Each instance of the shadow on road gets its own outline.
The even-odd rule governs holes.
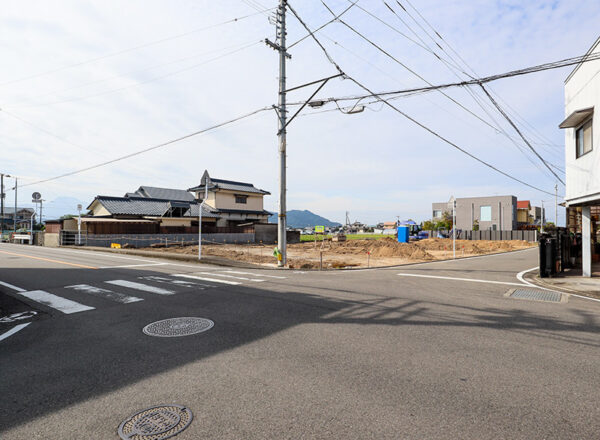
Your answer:
[[[600,329],[595,315],[575,310],[572,322],[520,309],[518,303],[507,309],[458,306],[441,301],[425,301],[382,296],[365,296],[360,299],[343,299],[344,290],[336,290],[337,297],[328,297],[291,290],[275,291],[239,285],[197,291],[191,290],[171,296],[146,296],[146,300],[124,305],[98,304],[95,310],[68,315],[56,313],[49,319],[36,322],[27,331],[0,343],[0,395],[2,399],[0,418],[0,432],[77,403],[121,388],[149,377],[270,336],[292,327],[304,324],[340,325],[340,332],[344,325],[397,326],[424,326],[498,329],[524,333],[532,336],[596,347],[600,347],[597,336]],[[216,326],[207,333],[179,338],[155,338],[144,335],[141,330],[149,322],[179,316],[194,316],[211,318]],[[83,271],[77,269],[62,269],[61,280],[80,279]],[[35,269],[35,277],[55,277],[57,270]],[[85,294],[73,292],[72,298],[87,303]],[[99,271],[89,271],[89,277],[100,277]],[[12,269],[4,269],[2,275],[10,277]],[[26,269],[14,269],[22,276]],[[357,297],[356,292],[348,292],[348,296]]]

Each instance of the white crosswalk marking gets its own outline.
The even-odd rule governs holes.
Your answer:
[[[186,278],[194,279],[219,283],[231,285],[238,285],[242,283],[238,282],[237,282],[219,279],[203,277],[195,276],[196,275],[180,274],[174,274],[174,276]]]
[[[164,295],[173,295],[175,292],[165,289],[136,282],[124,280],[111,280],[109,281],[105,281],[105,283],[111,284],[138,290],[157,294]]]
[[[285,279],[287,278],[283,276],[278,276],[262,274],[252,273],[239,271],[227,270],[223,272],[233,274],[248,275],[264,277],[268,278]]]
[[[222,277],[237,279],[248,281],[257,282],[262,282],[265,280],[258,279],[254,279],[243,277],[214,272],[195,272],[198,274],[202,275],[206,275]]]
[[[67,314],[75,313],[94,309],[94,307],[87,306],[71,300],[40,290],[36,290],[32,291],[20,292],[18,293],[32,300],[55,309]]]
[[[122,293],[116,292],[98,287],[84,284],[65,286],[65,288],[72,289],[90,294],[95,296],[114,301],[125,304],[135,302],[142,301],[143,299],[138,297],[126,295]]]
[[[182,280],[175,280],[158,276],[142,276],[138,278],[146,280],[163,283],[168,283],[180,286],[195,288],[199,287],[201,290],[205,287],[213,287],[207,284],[188,281]]]

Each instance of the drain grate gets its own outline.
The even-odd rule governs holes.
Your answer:
[[[143,410],[130,417],[121,424],[118,429],[118,435],[124,440],[161,440],[170,438],[178,434],[188,427],[193,418],[192,412],[184,406],[172,404],[173,405],[160,405]]]
[[[512,298],[532,300],[551,302],[561,302],[562,298],[562,294],[560,292],[550,291],[544,291],[528,289],[515,289],[510,296]]]
[[[175,337],[192,335],[206,331],[210,329],[214,326],[214,322],[208,319],[193,317],[181,317],[162,320],[149,324],[143,328],[143,332],[149,336],[166,337]]]

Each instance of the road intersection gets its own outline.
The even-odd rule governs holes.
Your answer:
[[[176,438],[475,438],[595,438],[600,412],[593,390],[600,371],[598,363],[600,303],[573,298],[561,303],[519,300],[506,296],[510,289],[528,287],[516,275],[536,265],[536,250],[458,260],[367,270],[308,272],[231,268],[73,249],[56,249],[2,244],[0,250],[0,338],[0,394],[3,398],[0,416],[0,436],[4,439],[88,438],[117,439],[116,428],[131,413],[163,402],[184,404],[196,415],[192,424]],[[204,333],[178,338],[154,338],[141,332],[148,323],[176,317],[200,317],[214,321],[214,327]]]

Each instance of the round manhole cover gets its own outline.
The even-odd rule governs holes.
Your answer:
[[[203,332],[209,330],[214,326],[214,322],[208,319],[193,317],[181,317],[162,320],[149,324],[142,329],[144,333],[151,336],[166,337],[171,337],[186,336]]]
[[[121,438],[125,440],[158,440],[167,439],[178,434],[188,427],[192,420],[193,416],[191,411],[184,406],[172,404],[174,405],[162,405],[149,408],[139,412],[122,422],[118,429],[118,433]]]

